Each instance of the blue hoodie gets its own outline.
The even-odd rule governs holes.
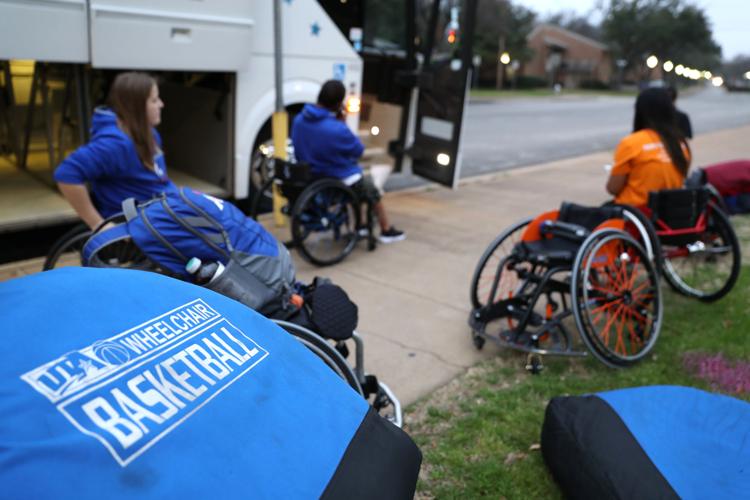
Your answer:
[[[357,160],[363,153],[364,147],[360,140],[354,135],[344,122],[336,118],[334,114],[326,109],[312,104],[307,104],[293,122],[291,135],[297,160],[310,164],[313,175],[343,179],[362,172],[361,167],[357,164]]]
[[[161,148],[161,138],[156,130],[152,129],[158,148],[154,161],[154,171],[145,167],[138,156],[134,142],[117,126],[115,113],[107,108],[96,108],[92,119],[91,140],[67,157],[54,171],[54,181],[70,184],[79,184],[90,183],[90,189],[94,203],[104,218],[121,211],[121,201],[132,197],[139,201],[146,201],[156,194],[177,189],[167,175],[165,160]]]

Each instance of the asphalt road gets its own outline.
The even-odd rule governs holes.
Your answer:
[[[560,96],[548,97],[506,98],[493,100],[483,99],[470,102],[464,124],[462,178],[601,151],[613,150],[619,140],[631,130],[635,97],[587,96]],[[721,89],[710,87],[678,97],[677,106],[690,116],[695,134],[750,124],[750,93],[729,93]],[[425,182],[413,176],[394,174],[386,186],[389,190],[413,186]]]

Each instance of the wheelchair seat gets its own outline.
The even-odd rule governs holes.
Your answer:
[[[552,267],[558,267],[571,265],[581,244],[567,239],[558,237],[559,238],[546,239],[528,242],[519,242],[514,253],[517,258]]]
[[[540,227],[541,239],[534,241],[523,241],[519,242],[515,251],[518,258],[551,267],[571,266],[580,246],[596,227],[605,221],[622,217],[622,208],[615,206],[591,207],[563,201],[559,210],[556,220],[545,220]]]

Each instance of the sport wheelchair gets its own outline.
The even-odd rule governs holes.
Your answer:
[[[274,183],[288,202],[281,210],[290,218],[292,240],[286,246],[297,248],[305,260],[317,266],[325,266],[338,263],[351,253],[360,238],[360,231],[366,232],[367,250],[375,250],[376,240],[373,229],[374,223],[374,209],[369,201],[359,199],[352,189],[337,179],[325,178],[316,178],[311,174],[309,165],[302,163],[294,163],[268,157],[263,167],[268,177],[253,198],[250,214],[256,221],[263,204],[268,202]],[[361,224],[363,204],[365,208],[364,224]]]
[[[657,270],[654,264],[653,250],[648,250],[625,229],[630,225],[640,234],[646,234],[640,217],[626,207],[586,207],[564,202],[561,208],[514,224],[493,241],[480,259],[471,282],[472,310],[468,319],[475,347],[481,350],[487,338],[501,345],[528,353],[526,368],[536,374],[542,369],[542,355],[585,356],[586,352],[577,348],[566,321],[572,315],[584,345],[601,362],[612,367],[624,367],[638,362],[651,351],[659,336],[662,314],[662,303]]]
[[[278,288],[264,285],[269,275],[284,276],[293,268],[287,252],[274,259],[268,259],[261,255],[248,255],[231,242],[235,236],[241,241],[247,234],[249,224],[262,230],[257,224],[244,217],[236,207],[223,201],[221,210],[204,199],[202,205],[195,203],[205,197],[199,193],[184,189],[178,194],[166,194],[149,202],[138,204],[127,202],[123,204],[124,212],[108,218],[82,245],[81,256],[83,266],[135,269],[160,273],[179,279],[185,279],[185,275],[178,272],[184,266],[185,248],[212,248],[226,263],[226,269],[216,281],[209,282],[206,287],[230,297],[260,312],[296,338],[313,352],[383,416],[399,426],[403,423],[400,401],[387,385],[364,370],[364,342],[356,331],[356,308],[341,289],[317,278],[311,285],[296,284],[295,292],[301,300],[293,305],[288,301],[292,291],[285,291],[282,298],[274,293]],[[238,229],[228,229],[228,222],[246,222]],[[345,361],[353,344],[354,366]],[[342,313],[342,300],[347,300],[347,315]],[[326,296],[320,292],[327,285]],[[278,264],[283,270],[273,269]],[[225,218],[215,217],[218,212]],[[172,221],[168,226],[165,217]]]

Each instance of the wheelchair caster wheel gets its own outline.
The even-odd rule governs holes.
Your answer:
[[[477,334],[472,332],[472,341],[474,345],[474,346],[477,350],[481,350],[484,346],[486,339],[483,337]]]
[[[539,374],[544,368],[541,355],[532,353],[527,356],[525,369],[535,375]]]

